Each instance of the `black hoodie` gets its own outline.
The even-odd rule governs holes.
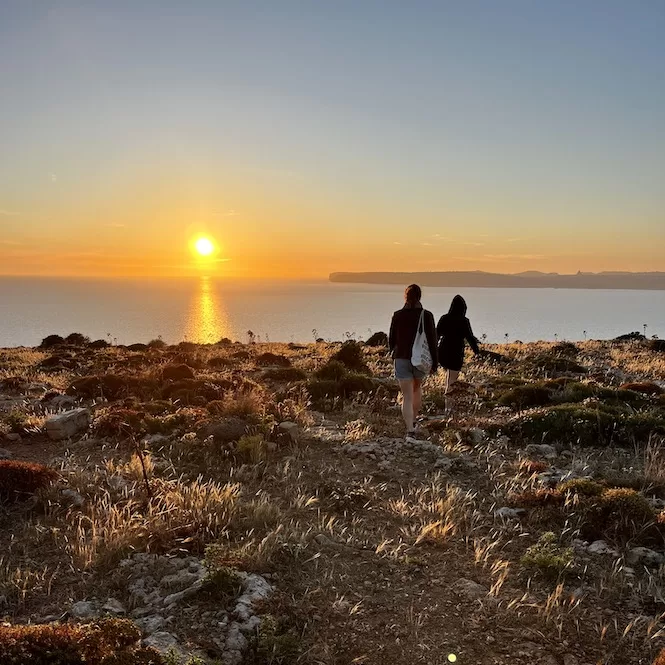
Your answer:
[[[438,357],[440,365],[444,368],[459,371],[463,366],[465,339],[468,342],[475,354],[479,353],[478,341],[473,334],[469,320],[466,316],[467,306],[462,296],[456,295],[453,299],[448,313],[440,318],[437,326],[438,348]]]

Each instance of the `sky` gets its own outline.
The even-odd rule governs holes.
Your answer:
[[[538,270],[563,272],[616,270],[665,271],[665,6],[664,0],[469,0],[206,1],[138,0],[0,0],[0,274],[42,275],[175,276],[203,272],[233,278],[325,278],[332,271]],[[200,235],[210,236],[217,248],[210,258],[195,258],[190,245]]]

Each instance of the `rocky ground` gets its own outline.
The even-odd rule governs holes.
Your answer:
[[[40,349],[0,349],[0,610],[6,631],[18,625],[89,623],[106,616],[132,619],[150,654],[165,653],[166,662],[376,664],[438,663],[583,665],[652,663],[665,643],[665,353],[660,342],[640,339],[606,342],[517,344],[487,347],[487,354],[468,361],[452,400],[445,403],[442,376],[427,379],[421,440],[405,440],[390,360],[379,336],[369,344],[194,344],[112,346],[75,336],[47,339]]]

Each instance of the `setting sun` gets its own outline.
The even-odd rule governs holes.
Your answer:
[[[195,243],[195,248],[198,254],[202,256],[208,256],[212,254],[214,250],[214,245],[210,238],[206,237],[202,237],[197,239]]]

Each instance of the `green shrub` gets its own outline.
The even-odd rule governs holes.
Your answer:
[[[239,597],[242,590],[242,581],[238,572],[225,565],[221,565],[214,557],[210,558],[208,548],[206,548],[206,555],[205,564],[208,569],[208,573],[204,581],[201,591],[202,595],[221,604],[222,606],[226,606],[232,601]]]
[[[237,453],[243,461],[255,464],[264,460],[267,452],[267,443],[262,434],[255,434],[253,435],[245,434],[238,440],[236,448]]]
[[[0,664],[9,665],[85,665],[94,663],[96,665],[164,665],[164,661],[158,652],[153,649],[138,647],[142,632],[130,621],[125,619],[105,619],[88,624],[60,623],[29,625],[14,625],[0,624]]]
[[[353,340],[348,340],[342,344],[342,346],[330,359],[338,361],[348,369],[357,372],[369,375],[370,371],[366,363],[363,348],[359,343]]]
[[[553,354],[549,354],[545,353],[531,357],[526,363],[527,368],[540,374],[556,375],[559,374],[584,374],[587,370],[577,362],[569,358]]]
[[[576,494],[585,497],[598,497],[607,489],[603,485],[593,480],[585,478],[577,478],[575,479],[571,479],[562,483],[557,487],[558,491],[564,494]]]
[[[13,501],[23,498],[51,485],[58,477],[58,473],[53,469],[42,464],[13,460],[0,460],[0,500]]]
[[[167,346],[166,342],[165,342],[160,338],[155,338],[157,339],[150,340],[147,345],[147,347],[151,349],[162,350],[166,348]]]
[[[288,382],[293,382],[303,380],[307,378],[307,373],[302,369],[294,367],[284,367],[282,368],[275,368],[267,369],[264,374],[264,378],[270,380]]]
[[[318,379],[326,381],[339,381],[347,374],[347,368],[339,360],[330,360],[317,370],[314,375]]]
[[[521,559],[521,564],[528,569],[536,570],[549,579],[557,579],[573,564],[573,552],[571,548],[564,548],[559,545],[556,537],[553,532],[547,532],[540,537],[537,543],[528,548],[526,552]]]
[[[84,346],[90,343],[90,338],[80,333],[75,332],[70,334],[64,339],[65,343],[70,345],[77,346]]]
[[[59,335],[53,334],[43,338],[40,344],[40,348],[50,348],[56,346],[63,345],[65,342],[64,338]]]
[[[254,637],[250,640],[248,652],[245,658],[246,665],[263,665],[267,664],[282,665],[296,665],[300,651],[300,639],[293,627],[287,626],[286,621],[268,615],[263,618],[260,626]]]
[[[640,542],[647,542],[653,537],[657,537],[655,532],[657,513],[645,497],[635,490],[626,488],[618,488],[605,491],[593,505],[588,512],[583,530],[584,537],[605,538],[621,543],[638,538]]]
[[[267,367],[267,366],[280,367],[291,367],[291,361],[286,357],[282,355],[277,355],[270,352],[266,352],[256,357],[256,365]]]
[[[552,403],[552,393],[550,389],[540,384],[529,384],[515,387],[502,395],[499,399],[499,404],[503,406],[509,406],[522,409],[537,406],[543,406]]]

